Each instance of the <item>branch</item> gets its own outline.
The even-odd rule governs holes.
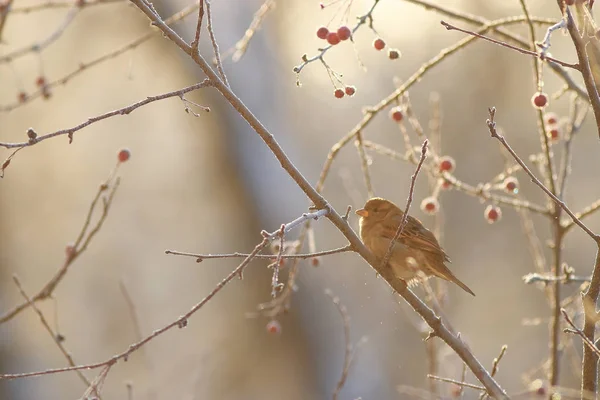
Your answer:
[[[396,231],[394,236],[391,241],[386,253],[381,264],[382,269],[386,267],[390,259],[395,245],[398,239],[401,235],[405,227],[408,222],[408,215],[413,198],[413,196],[416,180],[423,164],[427,156],[427,150],[428,140],[426,139],[423,143],[421,150],[421,155],[415,171],[411,178],[411,182],[407,201],[405,210],[400,223]]]
[[[454,26],[442,20],[440,23],[448,30],[456,30],[499,45],[516,51],[521,53],[545,60],[551,61],[564,67],[571,68],[580,71],[581,69],[580,64],[573,64],[567,63],[549,56],[538,53],[534,51],[526,50],[492,38],[483,35],[475,32],[460,28]]]
[[[245,259],[228,275],[220,282],[216,286],[211,292],[198,303],[192,307],[189,311],[174,321],[161,328],[156,330],[151,334],[128,347],[128,349],[104,361],[96,363],[32,372],[12,374],[0,374],[0,380],[6,379],[7,380],[52,374],[70,371],[74,371],[88,369],[95,369],[103,367],[110,368],[120,360],[126,361],[131,354],[150,341],[168,331],[174,327],[184,328],[188,324],[188,319],[209,301],[224,287],[237,276],[241,277],[244,270],[249,264],[263,249],[267,247],[272,240],[279,238],[282,232],[287,232],[308,219],[321,217],[330,214],[329,209],[325,208],[313,213],[306,213],[292,222],[285,224],[283,228],[270,233],[263,231],[261,232],[263,239]]]
[[[248,256],[248,254],[241,253],[217,254],[201,254],[189,253],[169,250],[165,250],[165,254],[193,257],[197,259],[196,262],[201,262],[207,259],[237,258],[244,258]],[[342,247],[334,249],[304,254],[282,254],[280,258],[287,259],[306,259],[346,252],[353,252],[354,250],[350,244]],[[254,258],[273,260],[274,255],[257,254]]]
[[[583,38],[580,36],[579,31],[574,22],[573,16],[569,7],[565,7],[565,13],[567,20],[567,29],[570,35],[574,45],[579,62],[580,67],[580,71],[582,75],[588,95],[588,97],[591,103],[595,118],[598,135],[600,136],[600,98],[592,72],[586,48],[586,43],[584,43]],[[588,30],[584,29],[584,33]]]
[[[565,309],[561,309],[561,312],[567,322],[571,327],[571,329],[564,329],[564,333],[572,333],[577,335],[581,337],[584,345],[588,347],[597,357],[600,356],[600,350],[595,345],[584,333],[581,329],[577,328]]]
[[[199,0],[199,8],[198,12],[197,23],[194,40],[191,43],[192,50],[198,51],[200,37],[203,17],[204,17],[204,0]]]
[[[486,122],[491,136],[499,141],[507,150],[515,160],[529,176],[533,182],[539,187],[558,205],[569,215],[575,224],[576,224],[596,242],[600,243],[600,236],[597,235],[586,226],[568,207],[565,202],[561,200],[540,181],[533,173],[507,142],[505,138],[496,131],[496,123],[494,119],[496,111],[494,107],[488,109],[490,117]]]
[[[62,266],[35,296],[30,301],[26,301],[16,306],[11,310],[0,316],[0,324],[4,323],[13,318],[33,303],[49,298],[58,285],[66,275],[70,267],[74,262],[87,248],[89,244],[102,227],[106,219],[120,181],[117,177],[108,195],[103,199],[101,215],[92,229],[88,232],[89,225],[97,205],[102,196],[109,188],[109,180],[100,186],[98,191],[90,206],[89,210],[82,228],[75,243],[67,246],[65,260]]]
[[[92,124],[117,115],[127,115],[139,108],[153,102],[162,100],[173,97],[178,97],[182,98],[184,94],[196,90],[207,87],[212,86],[209,80],[205,79],[204,81],[182,89],[155,96],[150,96],[145,99],[123,108],[119,109],[94,117],[90,118],[85,122],[79,124],[74,127],[60,130],[48,134],[37,136],[36,140],[31,140],[27,142],[14,143],[0,142],[0,147],[4,147],[8,149],[25,147],[34,145],[40,142],[57,136],[68,135],[70,143],[74,133],[87,127]]]
[[[326,216],[348,240],[350,244],[422,317],[440,338],[446,342],[466,363],[492,396],[502,399],[508,398],[504,391],[489,374],[460,338],[452,334],[437,315],[419,299],[413,292],[408,289],[406,282],[395,277],[390,268],[381,269],[376,257],[366,248],[344,218],[334,210],[326,200],[306,179],[297,169],[273,136],[262,124],[258,119],[217,75],[212,69],[209,64],[200,54],[192,52],[190,47],[178,34],[168,27],[144,0],[131,0],[171,41],[192,58],[216,88],[232,106],[247,122],[260,137],[271,151],[283,168],[313,203],[317,209],[326,209],[331,210]]]
[[[34,301],[27,294],[23,288],[17,276],[13,274],[13,280],[19,291],[22,296],[39,317],[40,321],[53,340],[56,345],[67,360],[68,365],[72,367],[76,365],[69,351],[64,347],[63,343],[62,343],[64,339],[53,331],[40,309],[36,306]],[[81,381],[89,387],[91,383],[83,374],[81,371],[76,371],[77,374]]]

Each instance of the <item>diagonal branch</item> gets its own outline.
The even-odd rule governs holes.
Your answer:
[[[279,162],[282,167],[304,192],[313,203],[317,209],[332,209],[327,217],[339,230],[356,250],[411,306],[420,315],[439,337],[447,343],[461,358],[485,387],[490,395],[500,399],[508,399],[507,394],[489,374],[458,335],[453,334],[437,315],[412,292],[404,281],[397,278],[389,268],[382,269],[376,258],[364,245],[345,219],[335,211],[327,201],[307,180],[298,170],[272,135],[259,120],[217,75],[212,69],[207,61],[199,54],[192,51],[190,46],[175,32],[162,21],[144,0],[131,0],[171,41],[192,58],[218,90],[231,105],[247,122],[261,138]]]

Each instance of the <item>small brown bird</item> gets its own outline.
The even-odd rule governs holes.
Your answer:
[[[424,227],[418,219],[408,216],[407,222],[399,239],[397,240],[388,263],[397,277],[404,280],[411,286],[417,284],[421,279],[433,276],[439,277],[456,284],[464,290],[474,296],[473,292],[450,271],[444,263],[451,261],[439,244],[433,233]],[[368,200],[363,208],[356,211],[356,214],[360,216],[360,235],[363,242],[381,261],[384,257],[404,215],[403,211],[393,203],[382,198],[373,198]]]

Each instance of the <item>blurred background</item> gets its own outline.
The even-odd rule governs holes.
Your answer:
[[[16,273],[29,295],[36,294],[64,263],[66,245],[77,238],[94,195],[115,166],[117,150],[127,147],[132,158],[118,169],[122,181],[103,227],[54,292],[53,298],[38,305],[78,364],[103,361],[137,341],[136,320],[142,337],[178,318],[210,292],[240,261],[231,259],[203,261],[164,254],[165,249],[203,253],[250,252],[261,240],[260,229],[271,231],[307,211],[308,201],[255,133],[214,90],[204,88],[185,97],[212,110],[195,118],[178,98],[152,103],[129,114],[98,122],[76,133],[72,145],[64,135],[16,153],[0,184],[0,311],[4,313],[23,301],[10,276]],[[345,347],[342,318],[324,289],[330,289],[348,310],[352,345],[359,343],[340,399],[410,398],[408,391],[428,388],[426,355],[419,318],[357,255],[345,254],[323,258],[317,268],[303,261],[289,313],[277,317],[282,332],[276,336],[265,331],[269,318],[247,316],[270,297],[271,271],[258,259],[189,320],[188,327],[167,332],[112,368],[102,388],[103,398],[128,399],[128,384],[135,399],[282,399],[330,398],[342,371]],[[381,0],[373,14],[375,30],[403,56],[394,62],[371,46],[376,34],[364,26],[355,34],[356,47],[345,42],[325,54],[327,63],[358,91],[355,96],[336,100],[328,73],[319,61],[303,68],[298,87],[293,69],[303,54],[314,56],[323,44],[314,34],[319,26],[351,25],[372,6],[372,0],[335,3],[322,10],[316,1],[277,1],[240,61],[223,60],[233,90],[270,130],[308,181],[316,182],[330,148],[362,119],[362,108],[376,104],[433,57],[465,35],[446,31],[438,22],[448,18],[407,1]],[[441,193],[443,226],[441,242],[453,261],[451,268],[477,295],[474,299],[455,287],[449,287],[445,313],[482,363],[490,368],[502,345],[509,345],[496,378],[511,394],[525,389],[522,374],[536,367],[548,356],[548,319],[551,315],[542,289],[524,284],[520,277],[535,270],[517,213],[504,207],[502,221],[489,225],[483,216],[486,203],[454,190]],[[491,44],[477,41],[429,71],[409,92],[416,116],[429,134],[432,94],[441,98],[441,151],[457,160],[456,176],[470,184],[489,181],[504,168],[504,158],[486,129],[487,107],[497,107],[497,119],[512,146],[525,158],[539,150],[536,116],[530,100],[535,90],[531,58]],[[92,117],[204,79],[198,67],[157,32],[152,39],[52,88],[50,99],[37,98],[9,112],[0,113],[0,142],[22,142],[30,126],[40,135],[77,125]],[[0,105],[14,105],[20,92],[33,93],[39,75],[51,82],[151,31],[147,18],[126,1],[83,7],[73,18],[69,6],[9,14],[2,35],[0,57],[60,35],[41,50],[0,63]],[[17,373],[65,366],[67,362],[30,308],[0,326],[0,373]],[[572,175],[566,201],[576,211],[598,199],[598,136],[589,120],[574,141]],[[356,148],[352,143],[339,152],[323,192],[338,212],[361,206],[368,197]],[[0,382],[0,399],[78,399],[87,388],[73,372]],[[214,32],[223,53],[244,35],[262,0],[221,0],[212,2]],[[369,152],[375,194],[404,205],[413,166]],[[451,0],[443,6],[492,19],[522,14],[518,1]],[[564,258],[581,275],[590,274],[595,250],[592,242],[575,228],[565,241]],[[404,144],[398,129],[384,111],[363,131],[365,138],[403,152]],[[314,223],[317,250],[325,250],[346,244],[326,218]],[[439,344],[440,375],[460,380],[462,366],[455,354]],[[412,214],[432,228],[436,222],[417,207],[431,191],[423,174],[418,182]],[[552,55],[570,62],[577,60],[567,35],[553,34]],[[532,15],[560,19],[559,8],[541,1],[528,1]],[[560,385],[578,388],[577,371],[565,356]],[[520,174],[521,195],[541,205],[547,200]],[[164,18],[189,5],[182,1],[156,1],[155,6]],[[194,37],[196,13],[174,26],[187,41]],[[544,69],[545,92],[553,94],[564,85],[548,68]],[[550,239],[549,221],[533,215],[541,242]],[[550,103],[549,110],[567,116],[568,95]],[[208,58],[212,48],[204,31],[201,50]],[[13,10],[44,2],[14,0]],[[565,297],[577,292],[576,284],[563,290]],[[453,388],[442,383],[440,393],[448,396]],[[598,218],[591,217],[588,226],[598,231]],[[527,38],[524,25],[510,28]],[[534,318],[542,322],[532,327],[522,321]],[[83,371],[90,381],[101,371]],[[2,148],[0,157],[3,161],[11,152]],[[478,393],[467,392],[465,398],[477,398]]]

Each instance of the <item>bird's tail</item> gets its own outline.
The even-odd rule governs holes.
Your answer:
[[[465,284],[461,281],[446,267],[444,263],[441,262],[435,265],[437,266],[434,268],[431,267],[429,268],[433,275],[454,283],[465,291],[474,296],[475,296],[474,292]]]

